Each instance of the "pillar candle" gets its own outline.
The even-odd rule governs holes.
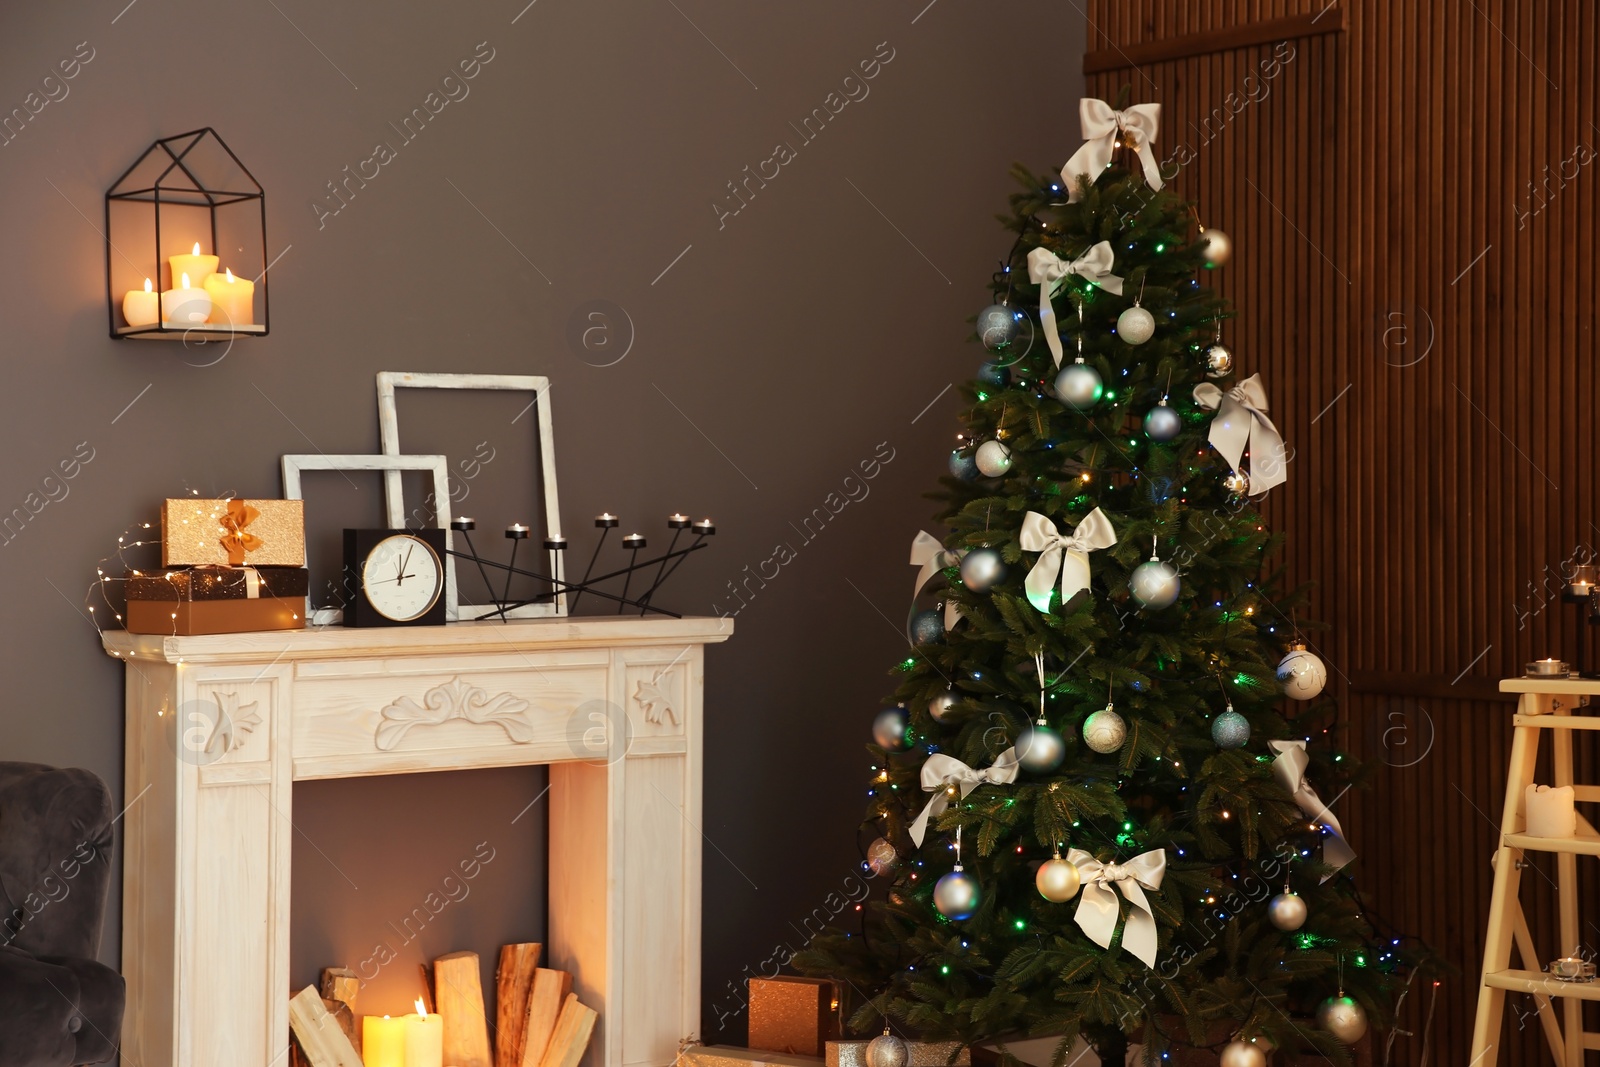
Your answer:
[[[443,1035],[442,1014],[427,1014],[420,998],[417,1002],[417,1014],[404,1016],[405,1029],[404,1033],[405,1067],[443,1067]]]
[[[159,294],[152,291],[152,279],[145,278],[143,291],[131,290],[125,294],[122,304],[125,319],[128,326],[135,327],[155,324],[160,318]]]
[[[205,323],[211,312],[211,299],[206,290],[192,287],[190,276],[186,272],[179,275],[181,285],[161,293],[162,321],[183,325],[196,325]]]
[[[364,1067],[405,1067],[406,1018],[393,1019],[388,1016],[364,1016],[363,1021],[363,1031],[362,1058]]]
[[[1574,805],[1574,790],[1571,786],[1555,787],[1536,785],[1528,785],[1525,795],[1525,812],[1526,834],[1539,837],[1570,837],[1576,833],[1576,815]]]
[[[192,254],[169,257],[170,276],[176,289],[180,276],[187,274],[195,287],[203,286],[205,282],[217,269],[219,260],[215,255],[201,255],[199,242],[195,242]]]
[[[254,283],[246,279],[236,278],[229,268],[224,275],[214,274],[205,279],[203,286],[213,303],[209,321],[218,324],[236,326],[253,325],[253,297]]]

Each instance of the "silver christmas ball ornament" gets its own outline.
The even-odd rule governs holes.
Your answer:
[[[1210,345],[1205,354],[1206,372],[1209,377],[1216,378],[1221,378],[1231,374],[1234,366],[1234,358],[1230,349],[1219,341]]]
[[[884,838],[880,837],[871,843],[867,851],[867,864],[875,876],[883,876],[895,867],[898,862],[898,855],[893,845]]]
[[[978,380],[986,385],[997,386],[1004,386],[1010,382],[1010,373],[1005,365],[993,362],[985,362],[980,365],[978,372]]]
[[[975,462],[978,472],[986,477],[999,477],[1008,472],[1012,464],[1011,450],[1003,443],[997,440],[989,440],[982,443],[975,452]]]
[[[958,865],[949,873],[940,878],[935,887],[933,897],[936,908],[945,916],[953,920],[963,920],[968,918],[979,908],[980,890],[977,880],[967,873]]]
[[[1041,722],[1029,726],[1020,733],[1014,746],[1019,764],[1024,770],[1037,774],[1048,774],[1059,768],[1064,760],[1066,751],[1064,737],[1045,723]]]
[[[1323,1001],[1317,1012],[1317,1022],[1319,1027],[1348,1045],[1356,1043],[1364,1034],[1369,1026],[1365,1010],[1352,999],[1341,994]]]
[[[991,548],[981,548],[970,551],[963,559],[960,568],[961,579],[966,588],[976,593],[987,593],[992,587],[1004,581],[1007,569],[998,551]]]
[[[1154,558],[1135,568],[1129,580],[1129,589],[1134,599],[1143,608],[1156,610],[1168,607],[1176,601],[1181,589],[1181,583],[1177,572],[1171,565]]]
[[[985,348],[991,351],[1000,351],[1015,341],[1020,331],[1021,314],[1002,304],[993,304],[979,312],[976,322],[976,331],[979,339]]]
[[[920,645],[937,643],[943,639],[945,631],[942,612],[937,608],[921,611],[914,616],[911,625],[911,634],[915,644]]]
[[[1109,706],[1094,712],[1085,721],[1082,728],[1082,736],[1089,748],[1098,753],[1107,754],[1118,751],[1124,744],[1126,737],[1126,725],[1123,719]]]
[[[1249,494],[1250,482],[1247,472],[1234,470],[1225,477],[1223,484],[1230,494],[1236,497],[1244,497]]]
[[[1251,727],[1248,719],[1235,711],[1230,704],[1225,711],[1220,714],[1213,720],[1211,732],[1215,744],[1221,749],[1235,749],[1243,747],[1248,741],[1251,733]]]
[[[1304,924],[1308,916],[1308,908],[1304,898],[1287,891],[1272,898],[1268,906],[1268,916],[1273,926],[1282,931],[1290,932],[1300,929]]]
[[[969,453],[957,449],[951,451],[949,459],[949,469],[952,476],[965,481],[969,481],[977,478],[978,472],[974,457]]]
[[[1140,345],[1150,340],[1155,330],[1155,319],[1149,312],[1137,303],[1132,307],[1126,309],[1119,315],[1116,328],[1118,336],[1124,341],[1133,345]]]
[[[1054,387],[1058,398],[1070,407],[1080,411],[1092,407],[1103,394],[1103,382],[1099,373],[1091,366],[1082,362],[1075,362],[1062,369],[1055,380]]]
[[[1147,413],[1143,422],[1145,433],[1153,440],[1163,442],[1169,441],[1176,437],[1182,428],[1181,418],[1164,397],[1161,402]]]
[[[1231,254],[1231,238],[1219,228],[1213,227],[1204,230],[1201,237],[1203,257],[1208,268],[1214,268],[1226,264]]]
[[[1267,1061],[1265,1051],[1259,1046],[1251,1042],[1236,1040],[1226,1046],[1222,1052],[1218,1067],[1266,1067]]]
[[[1303,642],[1295,642],[1277,666],[1277,679],[1285,694],[1295,700],[1307,701],[1315,698],[1322,692],[1327,680],[1327,668],[1321,659],[1307,649]]]
[[[865,1054],[866,1067],[907,1067],[910,1057],[908,1046],[903,1040],[886,1032],[869,1042]]]
[[[903,706],[881,710],[874,719],[872,729],[873,741],[883,749],[890,751],[902,751],[910,747],[907,738],[908,716]]]
[[[1036,873],[1036,887],[1043,898],[1054,903],[1063,903],[1073,898],[1080,888],[1081,876],[1076,866],[1058,855],[1042,864]]]
[[[943,721],[953,708],[958,699],[952,691],[948,690],[932,699],[928,708],[930,716],[936,721]]]

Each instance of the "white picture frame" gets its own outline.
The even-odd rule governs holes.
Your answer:
[[[285,454],[281,459],[284,497],[291,500],[303,500],[302,471],[379,471],[385,474],[385,521],[390,529],[406,528],[403,494],[395,490],[402,472],[417,471],[431,475],[437,527],[444,529],[447,549],[452,548],[450,524],[450,505],[447,458],[442,455],[424,455],[406,456],[371,455]],[[457,593],[454,568],[450,564],[454,557],[447,554],[445,599],[447,622],[455,619],[457,607]],[[323,625],[341,621],[325,610],[317,611],[308,594],[305,617],[314,624]]]
[[[551,409],[548,397],[551,382],[544,376],[526,375],[379,371],[376,377],[381,448],[385,456],[397,457],[402,454],[395,393],[402,388],[453,390],[518,391],[535,394],[529,406],[536,409],[540,477],[543,499],[544,539],[561,537]],[[461,606],[455,597],[455,559],[452,555],[446,562],[452,598],[448,606],[448,621],[489,617],[518,618],[560,617],[567,614],[563,552],[546,551],[550,575],[554,576],[556,593],[550,601],[525,605],[503,612],[494,604]],[[386,493],[391,507],[404,512],[403,489],[399,469],[385,474]]]

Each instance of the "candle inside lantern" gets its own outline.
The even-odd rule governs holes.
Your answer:
[[[1526,788],[1525,798],[1526,834],[1538,837],[1571,837],[1576,833],[1575,792],[1571,786],[1554,787],[1548,786],[1530,785]]]
[[[219,260],[217,256],[200,254],[200,242],[194,242],[192,254],[169,257],[170,273],[175,288],[178,280],[186,273],[197,287],[203,287],[207,279],[216,272]],[[183,288],[189,288],[187,282]]]
[[[210,315],[212,307],[211,298],[205,290],[192,287],[190,276],[183,272],[180,276],[181,283],[179,287],[165,291],[160,296],[162,321],[185,325],[205,324]]]
[[[427,1013],[422,999],[418,998],[416,1002],[417,1014],[404,1016],[404,1067],[442,1067],[443,1056],[442,1052],[443,1036],[442,1015],[434,1013]],[[369,1067],[371,1060],[364,1060]]]
[[[125,294],[122,304],[122,308],[127,325],[135,327],[156,324],[160,318],[160,296],[153,291],[152,280],[146,277],[143,290],[130,290]]]
[[[248,280],[236,278],[228,268],[223,275],[212,274],[204,280],[203,287],[212,300],[213,306],[209,322],[233,326],[253,325],[253,297],[254,283]]]
[[[363,1017],[363,1031],[362,1060],[365,1067],[405,1067],[406,1039],[406,1019],[393,1019],[387,1016],[367,1016]]]

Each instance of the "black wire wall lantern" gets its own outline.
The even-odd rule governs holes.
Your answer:
[[[268,269],[264,189],[210,127],[158,140],[112,185],[105,198],[107,299],[110,333],[113,338],[227,340],[237,336],[264,336],[269,332]]]

